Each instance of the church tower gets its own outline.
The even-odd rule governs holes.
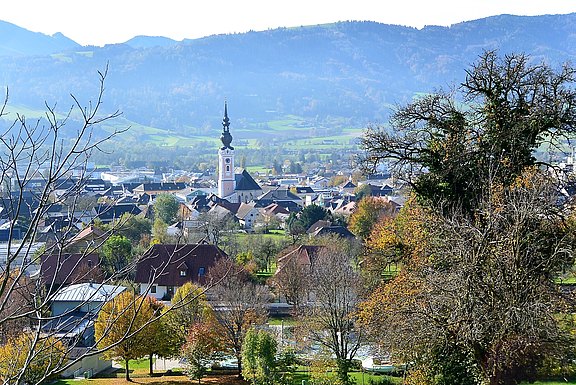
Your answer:
[[[218,195],[221,199],[232,195],[235,191],[235,187],[234,156],[234,147],[231,146],[232,138],[229,129],[230,124],[227,112],[227,104],[225,101],[225,106],[223,122],[223,131],[220,138],[223,145],[218,152],[219,158],[218,191]]]

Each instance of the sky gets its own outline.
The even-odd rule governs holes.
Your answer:
[[[178,40],[203,37],[215,34],[266,30],[281,27],[290,27],[328,23],[351,20],[367,20],[421,28],[426,25],[448,25],[500,14],[508,14],[529,16],[549,14],[563,14],[576,12],[576,0],[368,0],[92,0],[6,0],[0,8],[0,19],[30,30],[50,35],[60,32],[82,45],[100,45],[124,42],[138,35],[163,36]]]

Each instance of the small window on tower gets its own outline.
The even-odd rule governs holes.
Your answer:
[[[226,172],[229,172],[230,171],[230,167],[228,164],[226,167]]]

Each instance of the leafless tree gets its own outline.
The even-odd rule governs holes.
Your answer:
[[[79,243],[73,238],[78,232],[81,220],[89,217],[88,207],[84,203],[82,192],[91,173],[88,165],[94,153],[100,151],[102,145],[124,131],[108,123],[120,115],[118,111],[106,114],[102,110],[106,70],[99,73],[99,89],[94,100],[85,105],[73,95],[71,108],[63,114],[54,106],[46,105],[45,117],[32,122],[19,114],[9,113],[8,92],[0,109],[0,123],[4,128],[0,135],[0,213],[8,234],[5,245],[6,255],[0,262],[0,332],[26,332],[27,347],[21,353],[21,362],[10,371],[0,373],[0,381],[6,385],[25,382],[36,384],[76,365],[86,356],[98,354],[114,345],[97,349],[98,341],[89,341],[80,349],[77,344],[79,338],[84,338],[82,328],[94,321],[94,313],[84,312],[77,316],[95,297],[90,298],[57,315],[50,314],[50,306],[64,285],[90,281],[95,289],[99,291],[122,280],[134,268],[133,264],[106,277],[100,276],[101,268],[95,254],[110,235],[116,233],[113,227]],[[40,229],[50,210],[63,203],[69,209],[65,226],[52,234],[42,253],[35,253],[35,246],[40,237]],[[46,351],[57,351],[61,354],[50,359],[52,365],[47,365],[30,381],[29,373],[39,360],[46,357]],[[76,339],[67,337],[65,331],[81,329]],[[154,282],[163,270],[151,272],[150,283]],[[126,334],[123,338],[129,338],[141,329]]]
[[[245,335],[252,325],[265,323],[267,316],[266,304],[270,296],[267,288],[251,281],[247,273],[230,259],[224,259],[211,269],[210,278],[215,285],[211,289],[216,304],[214,308],[215,317],[224,330],[224,340],[228,348],[236,358],[238,363],[239,377],[242,371],[241,360],[242,347]]]
[[[276,273],[270,280],[271,286],[275,288],[279,294],[284,296],[288,304],[292,305],[294,314],[299,314],[306,302],[309,293],[310,279],[310,267],[306,265],[302,265],[296,258],[291,258],[288,260],[283,262],[277,269]]]
[[[350,254],[351,248],[342,245],[343,241],[324,248],[319,252],[310,274],[310,289],[314,300],[304,311],[301,329],[310,339],[334,355],[337,366],[338,379],[340,384],[349,384],[348,373],[352,366],[352,362],[363,340],[362,330],[357,328],[356,317],[357,306],[360,302],[359,293],[359,274],[354,266],[355,256]]]

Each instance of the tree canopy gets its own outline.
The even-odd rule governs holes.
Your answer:
[[[471,211],[480,204],[482,195],[488,194],[486,185],[500,183],[508,186],[527,167],[540,163],[533,154],[542,143],[558,144],[565,135],[576,131],[576,92],[573,87],[576,71],[567,65],[556,71],[545,64],[534,64],[531,58],[522,54],[512,54],[501,57],[494,51],[487,51],[466,72],[466,80],[458,89],[458,93],[433,93],[422,97],[395,112],[391,120],[391,131],[376,127],[368,130],[361,143],[367,152],[364,164],[370,168],[383,161],[392,162],[399,176],[407,180],[419,197],[438,203],[441,201]]]
[[[150,297],[136,297],[131,291],[125,291],[117,296],[112,300],[104,304],[99,313],[95,325],[95,337],[99,348],[111,348],[104,352],[104,357],[110,359],[121,359],[125,364],[125,377],[129,382],[129,361],[143,356],[149,353],[149,340],[153,338],[154,329],[147,330],[147,326],[151,325],[156,317],[156,302]]]
[[[160,193],[156,198],[153,205],[155,218],[159,218],[165,223],[169,225],[173,223],[176,219],[178,215],[179,203],[177,199],[174,195],[166,193]]]
[[[368,330],[398,359],[415,365],[412,381],[421,384],[444,384],[448,383],[504,385],[533,380],[545,357],[567,341],[555,314],[574,311],[562,298],[554,280],[564,268],[573,265],[575,244],[573,216],[558,198],[558,181],[547,172],[546,165],[535,153],[541,144],[558,145],[562,136],[576,131],[576,94],[574,90],[574,70],[567,65],[556,71],[544,64],[535,64],[528,56],[516,54],[499,57],[496,52],[485,52],[467,73],[466,80],[459,89],[461,98],[443,93],[427,95],[398,110],[392,120],[392,132],[371,129],[363,140],[369,162],[391,161],[398,175],[406,179],[413,188],[414,196],[397,217],[375,226],[369,245],[382,259],[399,260],[404,267],[394,279],[382,283],[363,305],[362,315]]]

